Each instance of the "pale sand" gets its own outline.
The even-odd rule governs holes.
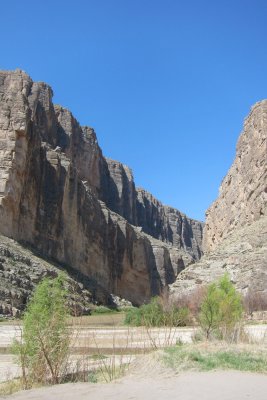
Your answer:
[[[124,378],[116,382],[107,384],[78,383],[74,384],[64,384],[51,387],[20,392],[4,398],[12,400],[103,400],[210,400],[244,400],[248,399],[259,400],[267,400],[267,376],[260,374],[246,373],[234,371],[218,371],[216,372],[191,372],[168,376],[156,375],[155,377],[143,378],[133,375]]]

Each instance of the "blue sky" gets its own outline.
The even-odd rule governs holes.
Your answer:
[[[198,1],[160,0],[58,0],[51,1],[13,0],[12,2],[2,1],[0,32],[1,38],[0,69],[21,68],[30,74],[33,79],[48,82],[54,89],[54,102],[69,108],[82,125],[88,125],[95,128],[100,145],[105,155],[129,165],[133,169],[136,184],[145,188],[166,204],[174,206],[194,218],[204,219],[205,210],[217,196],[220,183],[233,161],[237,139],[242,129],[243,121],[253,103],[267,97],[267,0]]]

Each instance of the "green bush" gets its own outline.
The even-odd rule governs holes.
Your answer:
[[[190,314],[188,307],[180,307],[182,308],[173,307],[171,311],[167,314],[168,316],[168,321],[167,325],[177,326],[177,327],[181,326],[185,326],[188,324],[190,316],[189,314]]]
[[[152,298],[150,303],[145,304],[138,308],[133,308],[127,311],[125,318],[125,324],[135,326],[157,327],[164,326],[185,326],[188,322],[189,315],[189,311],[187,307],[180,308],[173,306],[169,307],[165,310],[159,297]]]
[[[133,307],[133,308],[128,310],[125,315],[125,319],[124,322],[126,325],[137,326],[141,326],[142,324],[142,316],[139,308]]]
[[[230,281],[229,277],[225,274],[218,282],[213,283],[208,286],[206,295],[204,297],[201,307],[199,318],[200,324],[206,335],[208,340],[213,332],[218,336],[225,338],[232,333],[237,322],[241,320],[243,312],[243,309],[241,296]]]
[[[38,382],[44,384],[48,382],[59,383],[60,377],[64,374],[69,353],[70,339],[70,332],[67,326],[68,310],[66,304],[66,277],[61,273],[58,277],[52,280],[45,278],[37,287],[23,317],[23,325],[21,341],[15,341],[13,345],[13,351],[18,357],[19,362],[22,368],[23,379],[25,388],[31,387],[33,384]]]
[[[92,312],[92,315],[107,314],[113,314],[119,312],[115,309],[112,309],[105,306],[100,306],[96,307]]]

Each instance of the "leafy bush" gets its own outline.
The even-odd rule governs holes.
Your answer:
[[[13,345],[13,352],[18,356],[20,364],[22,368],[23,378],[25,388],[31,387],[33,383],[39,382],[43,384],[48,382],[59,383],[60,378],[65,371],[67,360],[69,354],[70,338],[70,332],[67,326],[68,311],[66,304],[65,275],[61,274],[53,280],[46,278],[38,285],[28,306],[23,318],[23,326],[21,342],[15,341]]]
[[[137,326],[141,326],[142,324],[142,316],[139,308],[133,307],[133,308],[128,310],[125,315],[125,319],[124,322],[126,325]]]
[[[126,313],[125,320],[125,324],[135,326],[157,327],[164,326],[185,326],[188,321],[189,311],[187,307],[178,308],[174,306],[169,307],[165,311],[161,299],[158,297],[153,297],[150,303],[142,305],[141,307],[129,309]]]
[[[188,324],[189,320],[189,316],[190,312],[188,308],[189,307],[183,307],[179,308],[173,307],[171,311],[168,315],[168,321],[167,325],[178,326],[185,326]]]
[[[229,277],[225,274],[218,282],[213,283],[208,286],[207,291],[202,303],[199,318],[200,324],[206,335],[209,340],[211,333],[214,333],[225,338],[231,334],[237,322],[241,320],[243,312],[243,309],[241,296],[230,281]]]

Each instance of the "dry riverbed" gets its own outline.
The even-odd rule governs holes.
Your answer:
[[[101,326],[86,325],[84,324],[75,325],[72,330],[71,364],[75,369],[76,361],[81,360],[82,363],[86,358],[86,365],[89,363],[91,368],[98,368],[100,363],[98,359],[99,355],[104,354],[106,358],[104,363],[113,362],[118,365],[128,363],[132,361],[138,356],[158,348],[174,345],[178,342],[190,343],[196,328],[154,328],[148,329],[141,327],[136,328],[130,327],[122,327],[105,324]],[[10,353],[10,347],[14,338],[20,338],[21,334],[21,330],[20,326],[0,324],[0,383],[14,377],[19,376],[20,371],[14,361],[14,357]]]
[[[82,362],[86,361],[86,366],[93,370],[111,362],[115,367],[130,363],[134,365],[141,357],[142,361],[136,369],[131,369],[129,375],[118,382],[107,385],[97,384],[65,384],[58,387],[46,388],[13,395],[10,399],[67,399],[79,395],[79,399],[90,397],[91,400],[96,399],[144,399],[167,399],[175,393],[183,394],[183,400],[196,398],[194,380],[199,387],[199,393],[203,393],[199,398],[207,399],[214,398],[214,392],[213,397],[209,397],[209,390],[215,390],[217,384],[216,398],[225,400],[229,398],[237,400],[247,398],[253,393],[252,398],[256,400],[266,399],[258,387],[258,394],[251,389],[258,382],[266,391],[267,375],[248,374],[236,372],[205,373],[193,374],[188,372],[177,377],[172,370],[167,369],[157,370],[158,363],[147,365],[148,358],[141,356],[154,349],[158,349],[179,343],[191,343],[197,329],[192,327],[178,328],[155,328],[151,329],[139,328],[128,328],[121,325],[122,317],[118,315],[113,316],[100,316],[77,319],[72,327],[72,351],[70,364],[75,370],[78,359]],[[20,371],[10,352],[10,346],[14,337],[20,338],[21,333],[19,325],[0,323],[0,383],[20,375]],[[267,343],[267,325],[262,323],[257,325],[248,325],[244,328],[252,342]],[[228,378],[228,374],[230,378],[223,392],[220,388],[224,379]],[[235,395],[227,398],[228,389]],[[236,382],[244,379],[244,386]],[[104,361],[99,356],[105,354]],[[190,391],[186,390],[189,384]],[[238,392],[235,392],[235,384]]]

